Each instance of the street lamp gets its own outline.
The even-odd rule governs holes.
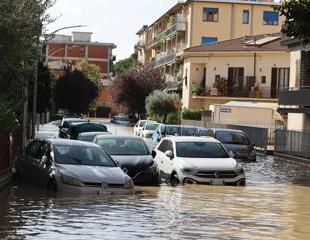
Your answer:
[[[34,139],[35,137],[35,131],[37,116],[37,89],[38,73],[38,69],[39,59],[42,53],[42,49],[47,45],[48,41],[52,39],[56,33],[62,30],[75,28],[86,27],[86,25],[72,25],[74,26],[69,26],[60,28],[54,31],[47,35],[45,35],[45,38],[41,46],[40,43],[40,38],[38,35],[36,41],[38,56],[36,59],[35,64],[34,76],[33,95],[33,114],[32,119],[31,138]]]

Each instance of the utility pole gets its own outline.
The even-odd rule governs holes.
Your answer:
[[[37,117],[37,90],[38,72],[38,67],[39,59],[41,55],[40,42],[40,36],[38,35],[36,39],[36,51],[37,51],[35,63],[34,74],[33,94],[33,102],[32,121],[32,126],[31,130],[32,130],[31,138],[33,139],[35,138],[35,134]]]

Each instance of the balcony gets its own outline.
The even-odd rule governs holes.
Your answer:
[[[170,49],[166,52],[162,52],[157,54],[154,63],[155,67],[159,67],[168,63],[175,61],[177,57],[183,54],[183,50],[185,49],[186,45],[183,43],[178,43],[175,48]]]
[[[186,30],[186,20],[185,16],[181,14],[177,14],[175,18],[169,23],[167,25],[165,29],[162,29],[155,32],[152,40],[148,42],[147,46],[150,48],[154,46],[165,39],[166,38],[175,34],[178,32],[185,32]]]
[[[302,87],[298,88],[293,88],[284,90],[280,92],[279,97],[279,106],[280,104],[279,111],[280,111],[284,113],[290,112],[295,113],[310,113],[310,87]]]

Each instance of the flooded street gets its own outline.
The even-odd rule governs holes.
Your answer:
[[[0,193],[0,239],[135,239],[139,238],[152,239],[310,239],[310,169],[298,165],[274,160],[273,157],[268,156],[260,159],[255,163],[244,164],[247,178],[247,187],[230,187],[193,185],[174,187],[163,184],[159,187],[136,187],[136,195],[119,197],[91,196],[74,196],[60,195],[18,182]],[[131,134],[129,129],[117,129],[118,134]]]

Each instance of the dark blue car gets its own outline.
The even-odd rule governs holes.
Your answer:
[[[234,154],[234,158],[242,160],[251,161],[256,161],[256,154],[255,145],[251,143],[245,132],[241,131],[242,130],[226,129],[218,129],[212,128],[208,130],[207,135],[214,138],[218,140],[226,147],[228,151],[232,151]]]

